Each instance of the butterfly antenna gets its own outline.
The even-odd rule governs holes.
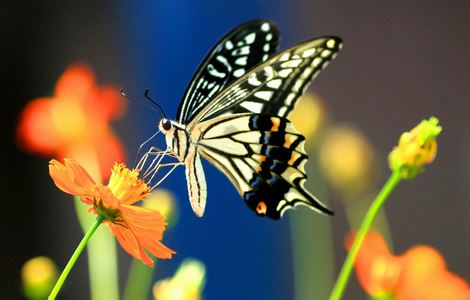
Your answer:
[[[161,114],[161,109],[157,104],[157,108],[153,105],[149,105],[152,103],[144,102],[146,106],[147,106],[153,110]],[[138,103],[138,102],[134,100],[135,99],[131,97],[127,95],[127,94],[123,88],[121,88],[120,91],[121,96],[122,96],[134,102]],[[142,101],[139,102],[142,103]]]
[[[166,115],[163,110],[161,106],[154,100],[149,96],[149,92],[150,92],[148,88],[147,88],[144,94],[145,98],[148,100],[158,108],[160,112],[163,117],[163,118],[167,119]]]

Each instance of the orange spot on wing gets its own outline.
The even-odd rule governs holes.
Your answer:
[[[293,165],[297,159],[298,158],[295,152],[292,152],[291,157],[288,162],[288,164]]]
[[[257,168],[257,172],[260,173],[262,172],[262,163],[266,161],[267,159],[267,157],[265,156],[261,156],[260,161],[259,167]]]
[[[285,140],[283,146],[286,148],[290,148],[291,144],[292,144],[292,140],[290,139],[286,136],[285,135]]]
[[[256,209],[256,213],[260,215],[265,215],[267,211],[267,205],[264,203],[266,202],[260,201],[257,206]]]
[[[278,131],[279,126],[280,124],[280,120],[277,118],[272,117],[271,120],[273,125],[272,126],[271,131],[275,132]]]

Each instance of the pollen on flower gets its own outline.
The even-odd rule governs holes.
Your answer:
[[[122,203],[133,203],[137,201],[141,200],[147,196],[150,192],[150,187],[142,180],[138,178],[139,174],[138,170],[131,170],[126,168],[125,164],[115,164],[112,170],[112,174],[108,184],[108,188],[112,191],[113,195],[117,197]]]

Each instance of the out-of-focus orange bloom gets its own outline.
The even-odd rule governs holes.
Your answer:
[[[441,300],[451,299],[456,300],[470,300],[470,287],[465,280],[448,271],[444,258],[438,251],[428,246],[419,245],[411,248],[400,257],[402,267],[401,278],[396,291],[396,299],[405,300],[416,300],[420,299]]]
[[[397,258],[391,254],[385,241],[379,233],[375,232],[370,232],[365,238],[361,248],[357,255],[355,263],[355,267],[358,279],[365,291],[369,294],[375,296],[379,296],[393,292],[398,282],[401,268],[398,258]],[[350,249],[354,240],[354,235],[348,235],[346,239],[347,248]]]
[[[122,145],[109,126],[111,120],[121,115],[125,108],[125,104],[117,88],[110,86],[97,86],[93,72],[89,66],[81,64],[77,64],[68,68],[60,77],[55,87],[54,96],[35,99],[27,104],[21,114],[17,130],[17,138],[22,147],[32,152],[61,159],[67,156],[72,156],[85,165],[91,163],[98,163],[103,178],[109,177],[108,171],[115,161],[124,161],[124,151]]]
[[[84,168],[73,159],[65,158],[63,164],[56,160],[51,160],[49,168],[50,175],[58,188],[67,193],[75,196],[79,196],[82,202],[90,206],[90,211],[102,217],[118,240],[121,245],[127,252],[147,265],[153,266],[154,262],[145,251],[145,249],[158,258],[165,259],[171,258],[174,251],[164,246],[161,242],[166,225],[164,218],[158,211],[138,206],[132,205],[146,197],[150,191],[149,186],[142,180],[138,178],[139,171],[127,169],[124,164],[115,164],[109,182],[107,186],[95,182]]]
[[[391,253],[383,237],[377,232],[371,232],[366,237],[356,258],[355,267],[358,280],[366,292],[374,298],[378,298],[390,295],[397,300],[416,300],[420,299],[433,300],[443,300],[447,299],[460,300],[470,300],[470,287],[465,280],[448,271],[445,261],[441,254],[431,247],[422,245],[414,246],[402,255],[396,256]],[[348,249],[352,246],[354,235],[349,235],[346,239],[346,245]]]

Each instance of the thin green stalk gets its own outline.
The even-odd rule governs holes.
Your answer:
[[[86,246],[89,240],[104,219],[100,215],[94,223],[87,232],[77,247],[69,261],[63,271],[56,283],[47,300],[54,300],[61,289],[61,288],[67,277],[74,265],[81,253]]]
[[[100,226],[94,235],[96,237],[88,242],[87,249],[87,254],[89,274],[90,294],[90,299],[95,300],[107,299],[108,300],[119,300],[118,271],[116,242],[114,237],[105,226]],[[75,197],[75,205],[77,214],[81,227],[84,232],[94,223],[94,216],[88,213],[88,207],[81,202],[78,197]]]
[[[344,263],[329,299],[332,300],[337,300],[341,299],[351,274],[355,259],[364,239],[372,224],[378,212],[389,196],[401,179],[400,173],[394,171],[372,203],[363,220],[358,233]]]

